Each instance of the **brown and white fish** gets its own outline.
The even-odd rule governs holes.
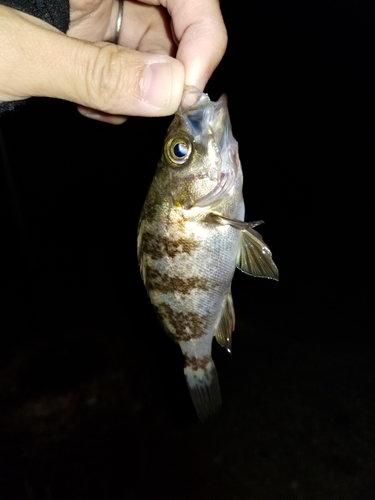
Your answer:
[[[217,373],[211,354],[213,337],[230,352],[235,320],[231,291],[231,283],[236,267],[250,275],[278,279],[278,271],[272,259],[270,251],[254,228],[263,221],[244,223],[244,203],[242,193],[243,176],[238,153],[238,144],[233,138],[225,94],[216,102],[212,102],[207,95],[192,87],[187,87],[180,106],[167,132],[164,149],[146,199],[140,219],[138,233],[138,258],[142,277],[151,301],[164,328],[181,349],[185,360],[184,371],[191,397],[199,418],[204,421],[222,406]]]

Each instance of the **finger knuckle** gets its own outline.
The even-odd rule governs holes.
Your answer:
[[[107,44],[99,48],[96,58],[92,62],[86,76],[87,94],[91,102],[90,105],[107,112],[118,112],[122,102],[129,98],[129,94],[133,94],[137,92],[137,82],[140,78],[141,69],[135,64],[125,60],[124,54],[124,50],[112,44]]]

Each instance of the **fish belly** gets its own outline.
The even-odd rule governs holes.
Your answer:
[[[223,302],[230,291],[231,283],[236,266],[240,235],[239,231],[229,226],[218,226],[185,220],[183,225],[180,217],[175,220],[171,217],[167,232],[159,235],[159,244],[165,247],[164,252],[158,251],[156,256],[144,256],[147,260],[146,269],[147,283],[150,299],[162,324],[171,337],[180,345],[185,361],[184,371],[190,394],[200,420],[205,420],[219,409],[221,405],[220,391],[216,369],[211,356],[212,342],[221,314]]]

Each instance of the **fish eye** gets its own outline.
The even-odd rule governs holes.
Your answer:
[[[173,151],[173,155],[178,158],[180,159],[185,157],[187,153],[188,149],[186,144],[183,142],[179,142],[174,146]]]
[[[174,166],[178,166],[182,165],[187,161],[190,156],[192,148],[190,140],[186,137],[179,136],[179,137],[172,138],[166,142],[164,149],[165,155],[170,165]]]

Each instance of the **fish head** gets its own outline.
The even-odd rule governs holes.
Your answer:
[[[231,191],[235,184],[242,186],[242,171],[238,153],[238,144],[233,135],[229,116],[226,96],[222,95],[217,102],[211,101],[207,94],[203,93],[194,87],[186,87],[180,106],[167,132],[161,163],[161,167],[168,170],[169,190],[174,205],[187,209],[194,207],[213,207],[222,201]]]

